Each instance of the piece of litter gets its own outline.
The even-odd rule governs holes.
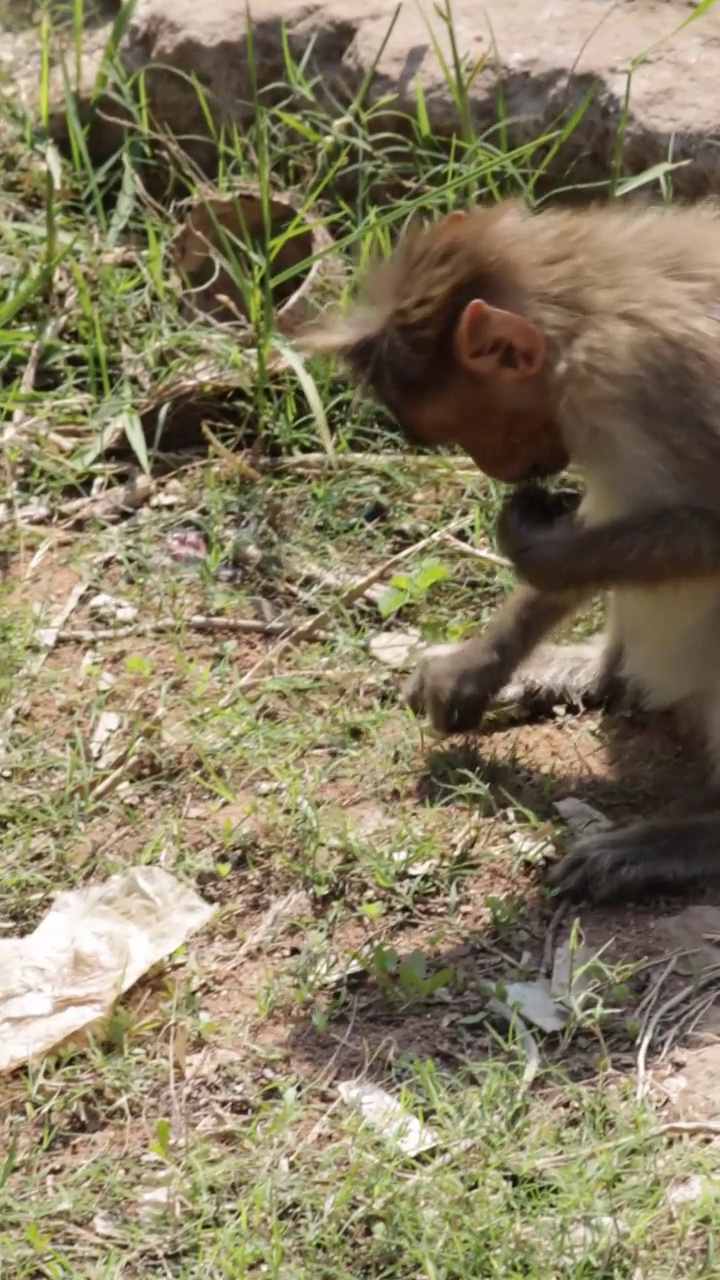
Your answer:
[[[122,1237],[122,1232],[118,1224],[116,1223],[106,1215],[99,1213],[92,1218],[91,1223],[93,1230],[97,1235],[108,1239]]]
[[[201,562],[207,555],[207,545],[204,537],[199,531],[192,529],[177,529],[168,536],[166,544],[166,549],[168,557],[176,562],[189,564]]]
[[[612,824],[602,813],[587,803],[573,796],[554,802],[554,806],[568,825],[577,835],[588,835],[607,830],[611,828]]]
[[[551,995],[549,982],[545,979],[540,978],[533,981],[508,983],[505,987],[505,1003],[512,1009],[517,1009],[525,1019],[547,1032],[563,1031],[568,1019],[568,1011],[556,1004]]]
[[[209,920],[216,909],[161,867],[144,865],[110,877],[105,882],[58,894],[50,910],[32,934],[17,939],[0,939],[0,1073],[5,1073],[34,1060],[67,1041],[103,1027],[117,999],[151,967],[174,952],[195,931]]]
[[[513,831],[509,837],[511,843],[516,853],[529,863],[539,863],[542,859],[542,854],[548,843],[547,836],[538,837],[527,832]]]
[[[590,1247],[601,1244],[611,1237],[623,1234],[627,1231],[626,1225],[607,1215],[601,1215],[586,1222],[579,1222],[569,1229],[566,1241],[573,1247],[585,1250]]]
[[[39,628],[36,633],[36,638],[39,644],[45,649],[50,650],[54,648],[57,641],[58,633],[58,628],[55,627]]]
[[[376,633],[370,637],[369,644],[370,651],[375,658],[393,668],[400,668],[406,665],[417,650],[421,637],[418,631],[410,629],[406,631],[387,631]]]
[[[433,859],[415,859],[411,851],[406,849],[401,849],[394,852],[390,855],[393,862],[399,867],[403,868],[405,872],[408,876],[417,878],[431,872],[437,865],[437,860]]]
[[[365,964],[362,960],[354,957],[341,962],[331,956],[322,956],[318,962],[313,973],[313,981],[319,985],[332,988],[339,986],[348,979],[365,973],[369,963]]]
[[[528,1089],[535,1078],[539,1069],[540,1063],[539,1051],[535,1039],[516,1010],[511,1009],[507,1003],[492,995],[487,1002],[489,1010],[502,1018],[513,1030],[526,1056],[526,1062],[522,1079],[522,1089]],[[464,1019],[466,1025],[468,1020]]]
[[[138,1208],[141,1215],[148,1216],[157,1214],[168,1215],[172,1217],[178,1217],[180,1210],[180,1199],[171,1184],[144,1188],[138,1196]]]
[[[671,1184],[667,1189],[666,1195],[671,1204],[678,1206],[688,1203],[693,1203],[703,1198],[717,1194],[717,1188],[709,1178],[696,1175],[692,1175],[687,1179],[678,1183]]]
[[[135,621],[139,611],[129,602],[105,593],[97,593],[88,603],[89,610],[96,618],[109,622],[115,622],[126,625]]]
[[[119,729],[122,723],[122,718],[118,713],[111,711],[104,711],[100,715],[92,735],[89,746],[90,753],[93,759],[98,758],[108,738]]]
[[[436,1133],[403,1108],[399,1102],[383,1089],[361,1081],[346,1081],[338,1084],[338,1092],[345,1102],[358,1106],[364,1119],[405,1155],[415,1156],[436,1146],[439,1138]]]

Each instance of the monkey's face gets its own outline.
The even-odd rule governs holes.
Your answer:
[[[540,328],[524,315],[492,306],[478,297],[465,305],[457,320],[444,376],[434,388],[402,405],[398,418],[410,435],[427,443],[452,443],[461,446],[486,474],[509,483],[556,474],[567,466],[569,458],[556,421],[550,389],[545,338]]]
[[[569,457],[560,433],[554,421],[542,377],[536,377],[500,386],[457,370],[443,389],[396,408],[395,415],[409,439],[424,445],[457,445],[465,451],[485,474],[497,480],[512,483],[555,475],[567,468]]]

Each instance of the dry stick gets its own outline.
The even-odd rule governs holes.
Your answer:
[[[94,629],[60,630],[54,638],[55,642],[76,643],[90,643],[118,639],[166,634],[186,628],[202,632],[220,632],[224,631],[284,636],[288,634],[288,624],[280,621],[267,622],[256,619],[239,619],[220,616],[191,615],[177,620],[164,618],[155,623],[140,624],[114,628]]]
[[[566,901],[559,904],[553,914],[548,926],[544,942],[543,953],[540,969],[541,974],[547,974],[551,973],[554,957],[557,932],[570,909],[570,904]]]
[[[459,466],[449,457],[441,455],[412,455],[398,451],[375,453],[349,452],[336,455],[335,462],[338,466],[356,469],[375,470],[390,466],[401,466],[406,470],[419,466],[448,470],[461,477],[482,479],[482,475],[476,467]],[[328,467],[328,457],[323,453],[314,452],[305,454],[296,453],[277,459],[263,459],[257,464],[264,470],[315,470]]]
[[[720,968],[712,969],[696,983],[689,984],[667,1000],[655,1010],[640,1041],[637,1060],[637,1068],[638,1078],[636,1092],[637,1099],[641,1100],[645,1093],[646,1079],[646,1058],[655,1031],[662,1017],[671,1011],[696,992],[700,992],[711,983],[716,981],[720,972]]]
[[[537,1173],[555,1169],[585,1156],[591,1158],[602,1152],[616,1151],[639,1142],[639,1135],[629,1134],[619,1138],[597,1143],[591,1148],[578,1151],[562,1152],[555,1155],[533,1160],[532,1166],[533,1172]],[[682,1135],[720,1137],[720,1122],[704,1121],[670,1121],[656,1127],[643,1136],[643,1141],[651,1141],[667,1136]]]
[[[270,650],[242,677],[233,691],[220,701],[219,708],[225,708],[231,704],[239,690],[245,689],[255,681],[258,676],[291,646],[299,641],[315,637],[321,629],[331,622],[335,611],[339,605],[348,606],[360,598],[370,586],[377,582],[393,569],[427,547],[441,541],[451,532],[466,523],[467,517],[462,517],[453,522],[447,528],[436,531],[391,557],[348,586],[339,596],[336,602],[313,617],[302,623]]]
[[[698,1024],[707,1012],[715,1003],[717,999],[717,992],[713,991],[707,995],[693,1002],[687,1013],[681,1017],[668,1033],[660,1051],[659,1060],[662,1061],[670,1051],[673,1045],[682,1034],[684,1043],[688,1042]]]
[[[115,790],[122,782],[137,777],[143,764],[143,756],[141,752],[137,751],[129,756],[90,791],[89,799],[92,803],[102,799]]]
[[[668,955],[658,959],[664,966],[663,970],[648,989],[639,1003],[635,1011],[635,1017],[640,1025],[640,1037],[644,1034],[650,1013],[666,981],[675,969],[682,952],[678,949]]]
[[[445,539],[449,545],[466,555],[499,567],[508,568],[513,568],[509,560],[488,550],[477,548],[464,542],[448,533],[446,533]]]

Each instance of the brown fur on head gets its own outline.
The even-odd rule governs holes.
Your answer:
[[[368,386],[379,400],[389,405],[396,399],[413,398],[444,383],[452,364],[452,342],[457,321],[467,302],[477,297],[504,308],[518,304],[518,290],[512,288],[494,242],[493,231],[507,214],[506,206],[453,214],[431,226],[411,226],[398,243],[389,259],[373,263],[362,283],[357,300],[350,312],[336,314],[307,331],[300,342],[306,350],[340,354],[356,383]]]
[[[512,246],[524,219],[518,206],[506,205],[452,214],[436,225],[411,229],[400,241],[389,260],[375,265],[368,273],[354,307],[307,332],[300,341],[305,350],[340,354],[355,384],[368,389],[395,416],[408,437],[422,444],[460,444],[486,473],[503,480],[520,480],[533,473],[553,473],[565,467],[568,457],[552,419],[543,335],[528,319],[520,274],[514,267]]]

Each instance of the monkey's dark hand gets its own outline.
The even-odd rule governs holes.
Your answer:
[[[499,548],[512,562],[519,576],[537,589],[543,591],[563,590],[567,585],[563,580],[563,566],[580,531],[574,515],[580,500],[580,495],[570,490],[549,490],[537,485],[524,485],[517,488],[504,503],[499,516],[497,534]]]
[[[492,649],[478,641],[460,645],[449,652],[447,656],[429,657],[421,661],[403,689],[402,698],[416,714],[426,714],[436,732],[446,735],[469,732],[479,727],[488,705],[505,683],[507,672]]]

